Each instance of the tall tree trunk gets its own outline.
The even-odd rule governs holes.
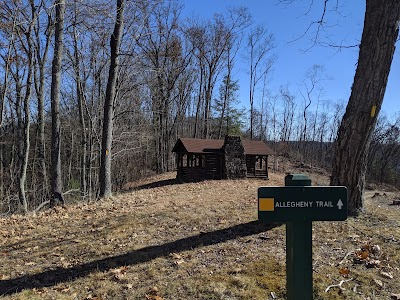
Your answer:
[[[33,54],[33,44],[31,34],[34,20],[36,17],[36,13],[33,9],[32,14],[32,22],[26,35],[28,46],[27,50],[28,62],[28,72],[26,82],[26,87],[24,99],[24,131],[23,154],[23,160],[21,166],[19,182],[19,189],[20,199],[23,205],[24,211],[26,214],[28,211],[28,202],[27,202],[25,189],[30,147],[30,106],[31,92],[33,80],[33,68],[34,70],[33,61],[34,63]]]
[[[111,152],[112,145],[113,127],[114,105],[116,94],[116,85],[118,73],[119,49],[123,31],[123,19],[125,3],[125,0],[117,0],[117,9],[116,20],[114,30],[110,40],[110,65],[104,107],[104,112],[101,156],[100,175],[100,197],[110,197],[112,194],[111,171],[111,161],[112,157]]]
[[[229,63],[228,65],[228,71],[226,77],[226,83],[224,88],[223,97],[222,101],[223,100],[220,117],[218,127],[218,139],[222,138],[223,127],[224,119],[226,114],[228,103],[230,96],[231,73],[231,69]],[[228,134],[228,125],[226,128],[226,134]]]
[[[8,85],[8,79],[10,63],[11,55],[11,48],[14,42],[14,40],[15,36],[14,31],[16,24],[17,18],[17,14],[15,13],[13,20],[11,35],[11,38],[8,45],[7,53],[7,57],[5,62],[4,79],[3,85],[0,92],[0,128],[2,127],[3,119],[3,114],[5,101]]]
[[[363,210],[363,191],[365,182],[366,166],[366,161],[372,133],[382,104],[398,35],[400,14],[400,0],[367,0],[365,18],[357,68],[349,101],[339,129],[334,158],[331,181],[331,185],[342,185],[347,186],[349,195],[349,215],[356,215]]]
[[[25,128],[26,124],[24,120],[23,114],[24,100],[22,94],[22,83],[20,80],[21,73],[17,67],[16,71],[13,75],[15,82],[15,93],[16,95],[15,108],[17,119],[17,148],[18,155],[17,164],[17,170],[18,178],[17,180],[18,184],[18,197],[19,201],[23,208],[24,212],[27,212],[27,203],[25,193],[25,181],[26,177],[23,173],[25,162],[25,149],[26,145],[25,134]]]
[[[75,75],[77,94],[79,114],[79,118],[81,129],[81,146],[80,169],[81,169],[80,176],[80,185],[81,195],[84,199],[87,193],[87,143],[86,123],[85,118],[85,96],[83,83],[81,78],[80,65],[79,53],[78,44],[78,33],[76,32],[77,16],[78,12],[76,2],[74,2],[75,19],[74,21],[73,34],[74,42],[73,40],[74,50],[74,65]]]
[[[0,143],[0,202],[2,205],[5,199],[4,186],[4,172],[5,170],[4,165],[4,161],[3,163],[4,158],[3,151],[4,153],[4,148],[2,143]],[[1,127],[0,129],[0,136],[1,134]]]
[[[55,37],[54,56],[52,64],[51,102],[52,128],[51,169],[51,188],[53,194],[51,198],[50,206],[54,205],[56,199],[60,199],[63,205],[62,192],[62,182],[61,159],[60,147],[61,139],[60,105],[60,95],[61,73],[63,50],[63,34],[64,24],[65,0],[55,0],[56,13],[55,28]]]
[[[45,104],[45,79],[46,71],[45,69],[48,56],[48,52],[50,45],[51,36],[53,32],[51,17],[52,16],[48,16],[45,46],[43,50],[43,54],[41,54],[41,37],[39,33],[39,28],[35,29],[36,39],[36,56],[37,64],[34,66],[38,68],[38,75],[36,70],[34,74],[35,86],[37,97],[38,121],[37,130],[38,142],[37,147],[39,166],[39,176],[43,178],[43,182],[41,186],[42,190],[40,194],[42,202],[48,188],[48,181],[46,165],[46,155],[45,132],[45,114],[44,110]],[[33,1],[31,5],[35,6],[34,5]]]
[[[213,74],[210,66],[210,74],[208,79],[207,77],[207,82],[205,90],[205,95],[204,116],[204,123],[202,139],[208,139],[210,134],[210,127],[211,107],[212,96],[213,82],[212,84],[213,78]]]
[[[46,166],[46,155],[45,132],[45,124],[44,101],[45,76],[45,71],[44,69],[45,65],[43,60],[39,68],[39,84],[40,86],[38,92],[38,129],[37,127],[38,133],[38,148],[39,172],[42,179],[43,177],[42,190],[41,196],[44,196],[46,189],[47,191],[48,185],[47,187],[48,182]]]
[[[200,113],[201,104],[203,97],[203,72],[204,74],[202,60],[200,59],[199,63],[200,69],[199,71],[200,75],[198,92],[196,109],[195,120],[193,136],[193,138],[198,138],[200,134],[200,130],[201,126],[200,127],[201,111]]]
[[[27,171],[29,155],[30,145],[30,110],[29,112],[30,106],[30,89],[28,86],[27,89],[29,88],[29,93],[27,90],[27,94],[25,98],[24,105],[24,131],[23,154],[23,158],[21,166],[19,181],[19,193],[20,201],[23,206],[24,212],[27,213],[28,211],[28,205],[25,188],[26,182]],[[30,79],[28,79],[28,85],[31,85]],[[32,77],[29,74],[28,77]]]
[[[250,111],[250,140],[253,140],[253,133],[254,113],[254,92],[255,86],[253,76],[254,78],[253,63],[253,47],[251,50],[251,56],[250,61],[251,59],[250,70],[250,87],[249,91]]]

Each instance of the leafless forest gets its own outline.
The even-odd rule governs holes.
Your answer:
[[[100,188],[103,183],[114,191],[128,182],[149,175],[174,170],[175,162],[171,150],[178,137],[222,138],[227,134],[237,134],[247,138],[265,140],[277,153],[306,164],[331,167],[332,147],[346,104],[338,99],[328,99],[324,92],[324,82],[330,79],[321,65],[310,66],[301,84],[282,87],[278,90],[270,90],[269,83],[274,80],[272,69],[278,68],[274,46],[278,38],[266,28],[259,26],[244,7],[226,9],[210,19],[187,18],[182,15],[183,2],[150,0],[125,1],[79,0],[64,1],[60,0],[3,0],[0,5],[0,208],[2,214],[35,210],[51,198],[57,184],[59,192],[87,200],[95,199],[102,194],[107,195],[107,189]],[[393,119],[381,114],[374,132],[369,153],[367,177],[370,181],[400,186],[400,115]],[[236,75],[240,65],[248,75],[248,82],[240,82]],[[247,87],[249,94],[248,99],[239,99],[239,87]],[[57,67],[57,54],[61,59],[61,66]]]

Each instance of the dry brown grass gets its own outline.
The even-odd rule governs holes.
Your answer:
[[[126,186],[127,191],[108,200],[70,206],[66,209],[59,208],[34,215],[22,216],[11,216],[0,220],[0,294],[6,299],[256,299],[272,299],[271,292],[279,299],[285,299],[285,226],[268,226],[257,223],[257,187],[264,185],[282,185],[284,174],[271,174],[269,181],[254,180],[207,181],[196,183],[174,183],[174,174],[170,173]],[[313,228],[314,270],[314,283],[315,299],[390,299],[391,293],[400,294],[400,211],[398,207],[387,205],[396,194],[380,192],[379,196],[373,197],[375,192],[369,192],[366,201],[367,213],[358,218],[350,218],[344,222],[315,222]],[[353,252],[366,245],[380,245],[381,253],[374,255],[370,254],[355,264]],[[310,175],[315,185],[327,185],[327,177],[316,173]],[[353,279],[342,284],[343,290],[335,286],[325,293],[326,287],[348,279]],[[367,269],[367,260],[378,259],[379,263]]]

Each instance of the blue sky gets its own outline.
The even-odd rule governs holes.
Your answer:
[[[302,36],[312,21],[317,21],[321,17],[323,1],[314,1],[315,5],[306,16],[311,1],[297,0],[287,6],[277,4],[279,0],[183,0],[185,16],[197,16],[201,18],[210,18],[215,13],[223,13],[227,7],[246,6],[252,15],[254,24],[264,25],[274,36],[276,47],[273,51],[277,58],[269,86],[270,91],[277,91],[281,85],[289,85],[290,89],[296,92],[304,79],[306,71],[316,64],[323,65],[326,73],[332,80],[324,81],[325,99],[335,101],[342,100],[347,103],[356,68],[358,56],[358,47],[339,50],[329,47],[323,47],[317,45],[306,51],[311,46],[311,39],[314,35],[315,29],[310,30],[309,34],[293,42],[297,38]],[[365,8],[365,1],[360,0],[338,1],[342,6],[336,11],[326,12],[327,20],[331,26],[326,30],[324,41],[332,40],[335,44],[352,45],[358,44],[361,38]],[[400,55],[397,49],[393,62],[382,110],[390,117],[400,110],[398,102],[400,90]],[[248,80],[246,64],[238,62],[236,69],[236,75],[240,85],[240,98],[243,105],[248,106]]]

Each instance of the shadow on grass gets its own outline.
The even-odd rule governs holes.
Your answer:
[[[123,194],[125,192],[129,193],[134,190],[150,189],[160,187],[183,184],[188,183],[195,183],[202,182],[208,180],[216,180],[212,178],[203,178],[183,180],[181,179],[174,178],[172,179],[167,179],[140,185],[130,187],[124,190],[122,190]]]
[[[253,221],[251,222],[237,225],[227,228],[188,237],[160,245],[150,246],[120,255],[97,260],[79,265],[69,268],[63,268],[61,267],[36,274],[26,275],[17,278],[6,280],[0,280],[0,297],[6,295],[11,295],[26,289],[42,288],[56,285],[56,284],[73,280],[86,276],[93,272],[104,272],[116,267],[134,265],[150,261],[157,258],[167,256],[172,252],[176,253],[204,246],[213,245],[241,237],[245,237],[267,231],[280,225],[279,223],[267,224]]]
[[[152,189],[150,188],[162,187],[166,186],[179,184],[183,183],[183,182],[177,179],[165,179],[167,180],[162,180],[141,185],[131,187],[125,192],[130,192],[133,190]]]

